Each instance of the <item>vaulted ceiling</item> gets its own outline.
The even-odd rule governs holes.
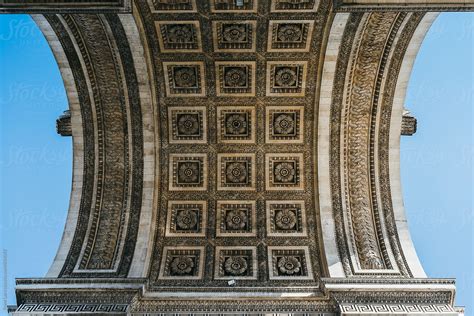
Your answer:
[[[387,277],[405,279],[424,276],[410,240],[403,214],[398,166],[398,145],[406,84],[417,49],[435,15],[404,11],[336,13],[331,0],[138,0],[130,3],[132,13],[114,14],[98,8],[96,14],[50,14],[35,16],[58,60],[68,94],[74,143],[74,178],[68,220],[60,249],[48,275],[57,281],[81,278],[122,282],[134,293],[138,277],[146,286],[133,307],[136,311],[179,309],[180,302],[173,299],[173,293],[198,293],[207,299],[222,292],[229,296],[237,287],[242,298],[255,296],[258,300],[237,303],[204,301],[189,303],[190,310],[200,310],[200,304],[216,306],[216,310],[238,310],[247,305],[250,310],[293,310],[302,304],[301,310],[323,311],[334,310],[334,299],[354,295],[326,289],[347,279]],[[35,301],[34,289],[20,291],[20,301]],[[397,292],[371,292],[396,302]],[[442,302],[451,300],[453,289],[445,289]],[[304,302],[290,299],[271,300],[279,296],[305,298]],[[157,295],[166,296],[167,301],[155,300]],[[133,294],[121,294],[129,301]]]

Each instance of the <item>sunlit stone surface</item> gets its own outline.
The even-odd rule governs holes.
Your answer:
[[[405,219],[400,187],[399,162],[399,135],[408,133],[402,122],[406,85],[418,49],[436,14],[428,11],[469,10],[473,3],[397,1],[267,0],[139,0],[131,1],[88,1],[0,2],[1,10],[32,13],[56,56],[68,94],[70,116],[58,119],[58,130],[63,135],[72,134],[74,146],[74,173],[71,200],[65,232],[58,253],[45,279],[17,279],[17,315],[54,313],[177,314],[322,314],[329,315],[402,314],[457,315],[462,312],[453,307],[455,289],[454,280],[427,279],[412,244]]]

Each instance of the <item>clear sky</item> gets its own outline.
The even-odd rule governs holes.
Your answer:
[[[474,39],[474,13],[444,13],[437,18],[424,41],[416,61],[409,85],[406,101],[406,106],[418,120],[418,132],[412,137],[403,136],[401,143],[401,168],[404,199],[410,230],[418,255],[427,274],[431,277],[453,277],[457,279],[457,296],[456,303],[470,308],[466,315],[474,315],[473,274],[473,194],[473,145]]]
[[[419,130],[414,136],[402,138],[401,171],[406,210],[411,233],[419,256],[429,277],[453,277],[457,279],[457,304],[473,307],[473,174],[472,168],[473,146],[473,48],[474,13],[444,13],[436,21],[424,42],[411,77],[406,105],[418,119]],[[4,303],[15,304],[14,277],[40,277],[45,275],[55,255],[62,233],[68,207],[71,184],[72,148],[70,137],[59,137],[55,131],[55,120],[68,106],[62,81],[53,56],[42,34],[28,16],[0,15],[0,224],[0,276],[1,312],[5,313]]]

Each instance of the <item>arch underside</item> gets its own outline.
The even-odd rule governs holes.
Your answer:
[[[61,246],[45,279],[17,279],[18,313],[88,308],[92,311],[140,314],[158,312],[318,312],[347,314],[374,311],[435,312],[457,315],[453,308],[455,281],[426,278],[410,239],[404,215],[399,175],[399,142],[405,89],[416,53],[425,34],[436,15],[420,9],[380,11],[358,8],[352,12],[334,11],[331,1],[263,1],[249,0],[237,7],[233,1],[196,1],[136,0],[131,3],[131,13],[117,14],[109,11],[64,13],[54,11],[33,17],[44,33],[56,57],[68,92],[74,148],[74,172],[70,208]]]

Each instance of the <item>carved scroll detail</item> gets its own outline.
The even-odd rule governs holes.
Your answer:
[[[349,203],[348,207],[351,214],[355,242],[362,269],[384,269],[385,267],[378,244],[376,230],[374,226],[372,208],[370,199],[371,195],[370,186],[370,157],[368,151],[370,144],[370,130],[374,88],[377,80],[379,64],[394,21],[397,16],[396,12],[387,14],[371,14],[367,21],[358,46],[358,51],[353,61],[352,77],[349,86],[346,113],[347,126],[345,132],[346,178],[348,189]]]

